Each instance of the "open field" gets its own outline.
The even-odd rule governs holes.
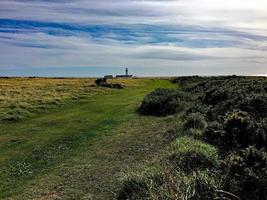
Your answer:
[[[39,112],[43,112],[50,108],[56,107],[73,102],[81,101],[83,98],[100,93],[106,93],[110,90],[103,88],[95,87],[94,83],[95,79],[89,78],[81,78],[79,79],[71,78],[6,78],[0,78],[0,121],[15,121],[27,117],[31,116],[31,114]],[[141,82],[136,79],[114,79],[109,82],[116,83],[121,83],[130,86],[136,86]]]
[[[266,200],[267,187],[267,145],[267,78],[259,77],[201,77],[178,77],[170,81],[166,79],[113,79],[112,83],[121,83],[128,86],[122,90],[92,86],[94,79],[67,79],[65,86],[66,95],[58,101],[62,102],[51,107],[49,101],[43,104],[49,109],[33,111],[29,116],[12,120],[2,120],[0,124],[0,199],[95,199],[142,200],[179,199],[184,200],[195,199]],[[23,98],[25,89],[17,93],[16,99],[38,107],[38,102],[32,99],[44,98],[30,89],[36,82],[44,82],[37,93],[47,92],[47,96],[58,96],[62,93],[52,92],[53,95],[46,91],[48,82],[50,87],[64,83],[64,79],[37,79],[32,81],[27,90],[33,92],[27,99]],[[19,79],[13,79],[18,85]],[[7,112],[13,108],[6,107]]]
[[[10,121],[20,119],[27,117],[31,114],[39,111],[41,112],[45,110],[50,107],[54,107],[63,103],[68,100],[77,100],[82,98],[86,95],[99,92],[99,89],[91,87],[90,86],[94,83],[94,79],[57,79],[35,78],[0,78],[0,101],[1,105],[0,110],[0,120],[8,120]]]
[[[63,105],[54,107],[44,112],[37,111],[33,116],[17,121],[3,121],[0,125],[0,197],[6,199],[56,199],[62,196],[63,199],[80,198],[90,199],[90,195],[95,199],[102,195],[115,195],[109,190],[119,187],[113,184],[120,171],[130,167],[134,168],[147,159],[144,153],[155,145],[146,144],[146,137],[136,123],[157,123],[150,117],[139,118],[136,110],[145,94],[159,87],[175,87],[168,80],[152,79],[131,79],[127,80],[119,79],[128,86],[122,90],[116,90],[94,87],[90,87],[92,80],[80,79],[61,80],[47,79],[34,79],[30,80],[22,79],[21,84],[19,79],[6,79],[10,86],[14,80],[17,84],[16,102],[24,101],[30,105],[39,106],[35,99],[43,99],[38,94],[45,93],[48,99],[62,98]],[[52,91],[53,85],[60,88],[65,83],[65,92],[59,93]],[[128,129],[133,129],[134,134],[138,134],[134,130],[139,129],[140,141],[136,141]],[[107,178],[110,182],[103,188],[104,192],[99,194],[100,182],[107,182]],[[74,102],[67,100],[79,96],[83,96],[82,100]],[[3,92],[7,96],[11,96],[11,87],[1,87],[10,92]],[[25,91],[31,92],[25,100],[24,95]],[[99,172],[103,172],[102,176],[95,176]],[[148,145],[146,150],[139,147]],[[76,87],[80,92],[72,92]],[[139,152],[140,158],[133,152]],[[19,89],[23,84],[25,90]],[[136,165],[130,165],[136,160]],[[147,130],[154,128],[149,126]],[[152,133],[148,131],[147,136]]]

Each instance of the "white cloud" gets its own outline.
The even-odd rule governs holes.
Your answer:
[[[0,0],[0,18],[35,21],[66,23],[77,25],[102,24],[116,25],[117,27],[131,25],[161,25],[179,28],[187,27],[205,27],[205,31],[197,30],[191,30],[162,34],[161,37],[167,37],[173,41],[154,44],[150,42],[154,38],[150,35],[156,30],[142,31],[138,37],[132,38],[140,40],[130,44],[120,41],[120,35],[107,31],[104,37],[96,39],[77,29],[75,34],[67,36],[49,34],[39,27],[33,27],[35,32],[27,27],[13,28],[14,34],[11,27],[0,26],[0,67],[13,66],[97,66],[101,67],[126,65],[130,66],[159,67],[168,67],[172,68],[187,67],[191,69],[202,68],[207,71],[216,66],[230,73],[236,72],[249,73],[267,73],[266,64],[267,39],[261,36],[267,36],[267,0],[261,0],[252,1],[248,0],[161,0],[100,0],[96,1],[86,0],[71,1],[67,0],[48,1],[42,0]],[[209,41],[214,45],[202,47],[203,43]],[[216,41],[221,45],[215,46]],[[10,30],[5,34],[4,30]],[[211,34],[213,27],[215,31]],[[17,33],[18,28],[21,32]],[[194,46],[190,43],[198,45]]]

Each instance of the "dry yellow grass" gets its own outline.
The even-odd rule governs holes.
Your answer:
[[[9,120],[11,121],[20,119],[28,116],[32,113],[43,111],[48,108],[53,107],[57,105],[62,104],[68,101],[77,101],[84,98],[97,93],[102,92],[100,93],[107,92],[111,89],[105,88],[95,87],[94,84],[95,79],[89,78],[0,78],[0,121],[5,120]],[[135,86],[140,84],[140,79],[113,79],[109,82],[116,83],[121,83],[128,86]]]
[[[97,92],[100,88],[90,87],[94,83],[94,79],[59,79],[37,78],[2,78],[0,81],[0,120],[6,119],[10,120],[28,115],[33,112],[37,111],[41,109],[46,109],[50,105],[56,105],[61,103],[68,99],[73,99],[73,100],[81,98],[89,93]]]

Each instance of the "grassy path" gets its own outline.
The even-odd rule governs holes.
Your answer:
[[[110,189],[115,191],[116,185],[111,184],[116,182],[116,174],[126,167],[132,165],[136,160],[136,165],[142,160],[146,160],[146,150],[153,148],[152,145],[142,150],[142,146],[146,146],[150,134],[144,135],[144,130],[138,124],[146,122],[143,127],[160,119],[153,119],[149,117],[140,117],[135,113],[135,109],[146,93],[158,87],[172,87],[168,80],[146,80],[140,80],[140,85],[122,90],[115,90],[107,94],[100,94],[89,98],[82,102],[54,110],[53,112],[38,115],[33,118],[16,123],[0,125],[0,198],[9,199],[57,199],[60,197],[64,199],[101,199],[110,197],[112,193]],[[122,165],[129,156],[129,154],[133,154],[123,167]],[[133,137],[134,133],[140,133],[139,136]],[[121,152],[120,147],[125,148],[125,152]],[[156,124],[147,127],[153,129]],[[102,192],[98,189],[102,187],[105,188]],[[121,135],[123,129],[126,135]],[[157,139],[152,135],[151,139]]]

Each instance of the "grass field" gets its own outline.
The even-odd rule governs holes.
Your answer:
[[[0,111],[0,120],[5,121],[12,121],[20,119],[27,117],[32,113],[41,112],[45,110],[50,107],[56,106],[63,103],[67,100],[78,100],[89,94],[93,93],[98,92],[98,89],[90,87],[93,83],[93,79],[55,79],[33,78],[0,78],[0,100],[1,104]]]
[[[1,101],[0,146],[0,199],[108,199],[113,198],[121,182],[123,174],[139,168],[157,153],[159,145],[165,145],[160,135],[154,134],[162,129],[169,121],[163,118],[139,116],[136,112],[136,108],[147,93],[159,87],[175,87],[168,80],[154,79],[131,79],[118,81],[128,85],[124,90],[116,90],[92,87],[93,79],[0,79],[1,91],[0,97]]]
[[[73,102],[79,101],[84,98],[98,93],[106,93],[110,90],[103,88],[95,87],[94,82],[95,79],[82,78],[78,79],[72,78],[53,78],[55,79],[47,78],[0,78],[0,121],[14,121],[28,117],[35,113],[39,112],[43,112],[50,108],[56,107]],[[110,80],[110,82],[116,83],[118,82],[129,86],[133,86],[137,85],[141,82],[136,79],[118,79]]]
[[[239,77],[235,76],[219,77],[181,77],[170,80],[154,78],[138,79],[115,79],[109,81],[126,85],[125,89],[113,89],[95,86],[94,79],[44,79],[38,78],[0,79],[2,106],[0,125],[0,199],[24,200],[33,199],[81,199],[154,200],[167,199],[171,200],[210,199],[250,200],[251,199],[266,200],[267,167],[266,140],[267,122],[266,118],[267,108],[266,83],[267,79],[262,77]]]

